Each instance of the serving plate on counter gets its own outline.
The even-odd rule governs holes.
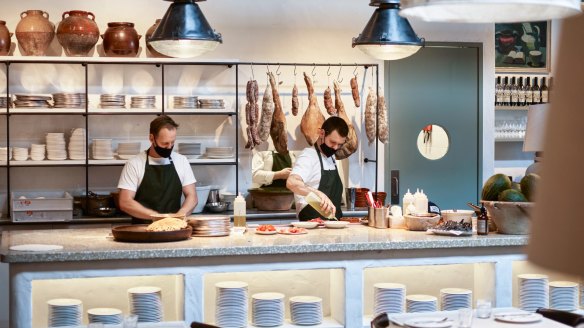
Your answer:
[[[119,226],[112,228],[112,232],[113,236],[116,241],[129,242],[149,243],[160,242],[168,242],[184,240],[190,238],[192,231],[192,227],[188,226],[180,230],[174,231],[147,231],[146,229],[149,225],[128,225],[124,226]]]

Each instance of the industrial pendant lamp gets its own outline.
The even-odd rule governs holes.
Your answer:
[[[437,22],[480,23],[501,23],[518,22],[541,21],[564,18],[581,12],[580,0],[402,0],[402,8],[400,14],[407,18],[414,18],[426,21]]]
[[[378,7],[360,35],[352,40],[352,46],[358,48],[365,53],[376,58],[386,60],[398,60],[413,55],[424,45],[424,41],[417,36],[406,18],[399,16],[400,4],[400,0],[371,0],[370,6]]]
[[[181,58],[189,58],[198,56],[215,49],[222,40],[221,34],[214,31],[206,19],[196,2],[205,0],[164,0],[173,2],[160,22],[159,25],[150,38],[150,44],[155,50],[167,56]]]

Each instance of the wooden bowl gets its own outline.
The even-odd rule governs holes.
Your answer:
[[[490,201],[482,201],[485,207],[490,220],[493,220],[496,225],[498,232],[502,234],[521,235],[529,235],[531,222],[530,215],[534,207],[535,203],[531,202],[512,202]]]
[[[415,215],[406,215],[404,216],[406,228],[411,231],[425,231],[430,228],[434,227],[439,221],[441,217],[437,215],[429,213],[428,215],[419,216]]]

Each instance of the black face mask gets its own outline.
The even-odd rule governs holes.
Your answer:
[[[336,150],[328,146],[323,142],[320,146],[320,148],[323,154],[327,157],[331,157],[336,151]]]
[[[159,147],[156,143],[156,141],[154,141],[154,149],[157,154],[162,157],[166,158],[170,158],[174,145],[170,148],[165,148]]]

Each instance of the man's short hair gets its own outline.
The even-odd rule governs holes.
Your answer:
[[[344,119],[341,118],[336,116],[332,116],[327,119],[323,123],[321,128],[325,131],[325,136],[326,136],[330,135],[333,131],[337,131],[337,132],[341,137],[345,138],[347,137],[349,132],[349,128],[347,124]]]
[[[150,134],[155,135],[153,136],[157,137],[159,132],[164,128],[166,128],[170,130],[178,128],[179,126],[170,116],[164,115],[160,115],[150,123]]]

